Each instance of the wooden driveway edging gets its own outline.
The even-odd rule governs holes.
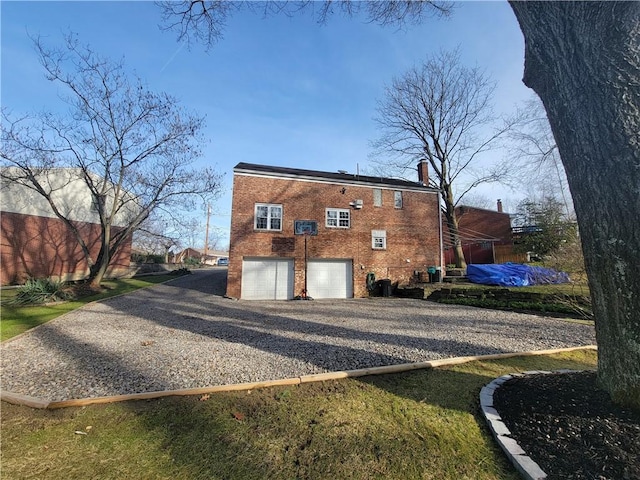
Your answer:
[[[95,397],[54,401],[49,401],[7,391],[0,391],[0,400],[13,404],[26,406],[39,409],[55,409],[71,407],[80,407],[97,404],[102,404],[136,400],[148,400],[171,396],[183,396],[200,395],[223,392],[242,391],[279,386],[284,386],[373,375],[397,373],[459,364],[477,361],[501,359],[522,356],[529,356],[546,355],[581,350],[597,350],[597,346],[593,345],[522,352],[456,357],[427,361],[366,368],[306,375],[285,379],[194,388],[117,395],[113,396]]]

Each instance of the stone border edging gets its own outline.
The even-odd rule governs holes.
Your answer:
[[[519,444],[511,437],[511,433],[503,421],[498,411],[494,408],[493,401],[493,397],[494,393],[500,386],[513,378],[528,375],[533,375],[557,373],[567,373],[576,372],[576,370],[563,369],[552,372],[548,371],[529,371],[504,375],[495,379],[491,382],[483,387],[480,392],[480,407],[494,437],[499,445],[511,462],[523,477],[527,480],[544,480],[548,476],[535,461],[529,457]]]
[[[13,404],[42,409],[53,409],[101,404],[135,400],[147,400],[171,396],[180,396],[199,395],[222,392],[241,391],[278,386],[291,385],[364,376],[406,372],[419,369],[424,369],[466,363],[473,361],[490,360],[526,356],[545,355],[586,349],[597,350],[597,346],[593,345],[571,347],[556,349],[522,352],[517,352],[448,358],[422,362],[400,364],[385,366],[306,375],[285,379],[267,381],[224,385],[187,389],[171,390],[86,398],[57,401],[49,401],[7,391],[0,390],[0,400]]]
[[[547,474],[543,471],[537,463],[531,459],[515,440],[511,437],[511,433],[503,422],[500,415],[493,405],[493,395],[496,389],[509,380],[516,377],[534,373],[551,373],[540,371],[531,372],[517,373],[504,375],[495,379],[491,382],[483,387],[480,392],[480,407],[494,437],[499,445],[511,462],[522,476],[527,480],[543,480],[547,478]]]

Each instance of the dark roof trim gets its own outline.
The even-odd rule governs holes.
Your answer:
[[[498,212],[500,211],[490,209],[477,207],[466,205],[459,205],[455,207],[458,209],[462,208],[466,209],[479,210],[479,211],[488,212],[496,214],[502,214],[511,216],[512,214],[508,212]]]
[[[429,192],[436,192],[439,190],[422,185],[418,182],[414,182],[398,179],[360,175],[345,173],[338,173],[282,167],[278,167],[240,162],[234,168],[234,173],[245,174],[254,174],[302,180],[329,181],[333,183],[364,185],[370,186],[391,187]]]

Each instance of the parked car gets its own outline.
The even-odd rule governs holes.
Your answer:
[[[217,265],[220,266],[228,266],[228,258],[220,258],[219,260],[218,258]]]

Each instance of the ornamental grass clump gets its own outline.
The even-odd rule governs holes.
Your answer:
[[[68,300],[71,296],[65,289],[64,282],[55,281],[51,279],[29,279],[23,286],[19,287],[16,297],[10,302],[17,305],[28,305],[49,303]]]

